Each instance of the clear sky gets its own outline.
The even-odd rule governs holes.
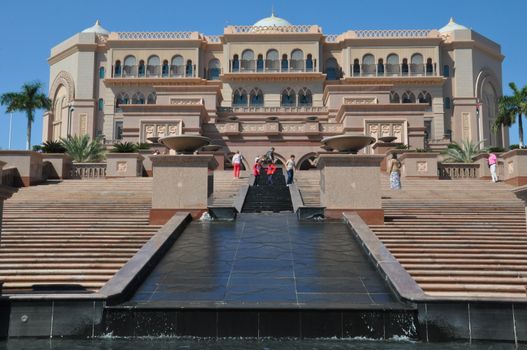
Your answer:
[[[527,12],[527,0],[484,0],[398,1],[377,0],[373,1],[357,0],[267,0],[251,1],[215,0],[186,1],[82,0],[3,0],[0,12],[0,30],[2,37],[0,48],[0,92],[17,91],[24,82],[39,80],[43,82],[47,92],[49,85],[49,70],[47,59],[52,47],[93,24],[98,18],[109,31],[197,31],[207,34],[222,34],[224,26],[230,24],[249,25],[261,18],[269,16],[273,5],[277,15],[295,24],[317,24],[321,26],[325,34],[338,34],[351,29],[438,29],[447,23],[450,17],[454,16],[457,22],[475,30],[500,44],[505,58],[503,65],[504,92],[509,94],[508,83],[513,80],[520,86],[527,84],[526,64],[527,54],[525,16]],[[22,149],[25,144],[25,115],[13,114],[13,148]],[[4,107],[0,107],[0,148],[7,149],[8,141],[9,118]],[[32,144],[40,144],[42,132],[42,112],[38,112],[33,129]],[[515,127],[510,132],[511,143],[518,143],[518,133]]]

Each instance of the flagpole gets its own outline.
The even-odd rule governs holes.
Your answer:
[[[12,136],[12,119],[13,115],[11,111],[10,115],[9,124],[9,136],[8,145],[8,149],[11,150]]]

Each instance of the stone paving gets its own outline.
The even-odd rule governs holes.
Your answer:
[[[341,222],[306,223],[299,222],[294,214],[241,214],[235,222],[192,222],[127,304],[139,307],[184,307],[311,308],[387,309],[404,307],[393,295],[353,238],[345,224]]]

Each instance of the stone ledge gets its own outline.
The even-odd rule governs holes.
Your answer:
[[[353,167],[359,166],[378,167],[385,156],[381,155],[368,155],[340,154],[336,153],[334,154],[321,154],[318,163],[317,168],[320,169],[324,166],[334,166],[339,167],[346,166],[346,167],[355,166]]]
[[[126,263],[101,289],[99,293],[107,297],[107,303],[109,304],[121,302],[131,295],[162,257],[165,253],[179,237],[191,220],[190,214],[188,212],[181,215],[175,215]]]

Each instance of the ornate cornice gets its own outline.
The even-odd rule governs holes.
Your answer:
[[[173,86],[196,85],[207,85],[207,81],[205,79],[197,78],[106,78],[104,80],[104,84],[109,87],[114,86],[150,86],[155,85],[159,86],[166,85]]]
[[[220,79],[225,82],[240,81],[300,81],[298,80],[307,81],[305,80],[314,81],[324,81],[327,75],[319,72],[314,72],[306,73],[308,72],[282,73],[261,73],[255,72],[249,73],[225,73],[220,76]]]

